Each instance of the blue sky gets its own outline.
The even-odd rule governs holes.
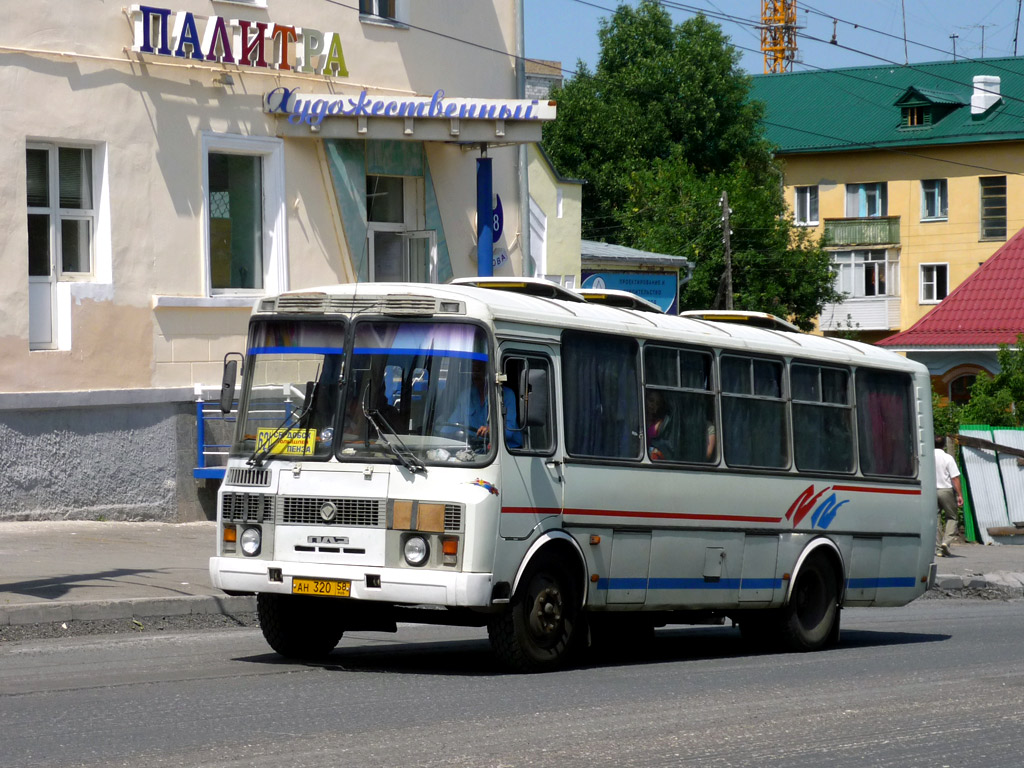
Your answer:
[[[949,35],[957,35],[955,42],[957,59],[1013,55],[1019,0],[884,0],[806,0],[797,0],[799,33],[798,57],[803,63],[794,64],[794,71],[894,63],[951,60],[954,42]],[[582,59],[593,69],[599,51],[597,35],[600,18],[607,17],[617,4],[612,0],[525,0],[527,57],[561,61],[565,70],[575,70],[577,59]],[[674,21],[681,22],[701,9],[717,22],[742,54],[741,64],[748,73],[757,74],[763,71],[759,32],[761,0],[684,0],[665,3]],[[1024,56],[1024,34],[1018,39],[1017,52]],[[838,46],[831,45],[834,18]],[[904,50],[904,9],[907,44]]]

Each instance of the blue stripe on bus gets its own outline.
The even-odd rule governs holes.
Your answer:
[[[430,356],[442,356],[483,361],[487,361],[489,357],[487,353],[441,349],[405,348],[383,347],[379,348],[367,347],[354,347],[353,353],[359,355],[384,354],[395,355]]]
[[[266,346],[264,347],[255,347],[248,350],[248,355],[259,354],[344,354],[345,350],[341,348],[314,346]]]
[[[660,578],[624,577],[598,579],[597,590],[635,590],[639,589],[662,590],[750,590],[781,589],[785,582],[780,578],[747,578],[743,579],[729,578],[716,581],[707,581],[702,578]],[[857,578],[847,580],[847,587],[853,589],[878,588],[906,588],[915,586],[916,582],[915,577],[877,577],[873,578]]]
[[[869,577],[867,578],[852,578],[847,580],[847,588],[852,589],[891,588],[901,588],[914,587],[917,580],[913,577]]]

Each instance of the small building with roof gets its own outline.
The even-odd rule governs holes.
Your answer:
[[[1000,345],[1013,345],[1024,330],[1024,229],[1016,234],[936,307],[907,330],[880,341],[878,345],[900,352],[926,365],[931,373],[935,391],[955,402],[965,402],[975,378],[980,372],[997,373],[999,369],[997,354]]]
[[[766,134],[785,164],[785,190],[795,223],[820,235],[831,254],[839,289],[847,295],[845,301],[824,307],[819,326],[826,333],[856,331],[861,339],[875,341],[912,327],[960,285],[1014,233],[1024,227],[1024,213],[1014,202],[1024,198],[1024,58],[994,58],[893,66],[889,65],[754,76],[751,97],[764,102]]]

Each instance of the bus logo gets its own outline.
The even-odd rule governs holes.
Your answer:
[[[825,496],[834,487],[830,486],[815,494],[814,484],[806,488],[797,498],[790,507],[785,516],[787,520],[791,520],[795,529],[807,515],[811,513],[811,528],[827,529],[834,520],[840,507],[847,504],[849,500],[838,502],[835,493]]]

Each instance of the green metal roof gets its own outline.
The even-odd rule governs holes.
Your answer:
[[[778,147],[779,154],[841,151],[1001,141],[1024,140],[1024,57],[862,67],[754,76],[750,97],[766,104],[765,126],[768,139]],[[935,123],[920,127],[902,127],[899,102],[910,90],[941,108],[935,112]],[[972,115],[970,105],[975,75],[999,76],[1001,101],[982,115]]]

